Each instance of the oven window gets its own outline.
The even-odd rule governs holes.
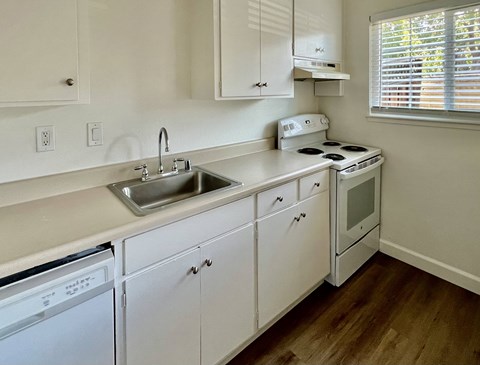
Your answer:
[[[355,226],[373,213],[374,213],[375,201],[375,176],[365,182],[350,189],[347,195],[347,230],[349,230]]]

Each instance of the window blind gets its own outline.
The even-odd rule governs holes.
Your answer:
[[[434,11],[388,20],[382,20],[371,25],[371,37],[370,102],[372,111],[400,110],[480,112],[480,5]]]

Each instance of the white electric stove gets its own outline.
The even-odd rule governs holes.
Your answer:
[[[317,156],[322,159],[328,159],[332,161],[330,172],[330,200],[331,274],[326,280],[339,287],[379,249],[380,193],[381,167],[384,161],[379,148],[337,141],[328,140],[326,135],[329,125],[329,119],[323,114],[303,114],[284,119],[278,121],[278,134],[277,145],[278,149],[290,152]]]

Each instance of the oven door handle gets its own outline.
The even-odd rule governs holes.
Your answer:
[[[368,172],[382,165],[384,161],[384,157],[381,157],[378,161],[371,165],[353,172],[339,172],[340,180],[347,180],[353,178],[354,178],[360,175]]]

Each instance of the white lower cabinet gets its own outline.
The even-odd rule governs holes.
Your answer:
[[[258,301],[259,323],[260,328],[267,324],[297,300],[310,289],[323,280],[330,273],[329,220],[329,203],[328,190],[270,216],[261,219],[257,221],[258,237]]]
[[[254,339],[260,329],[270,324],[323,280],[330,271],[328,169],[297,179],[261,192],[255,195],[152,230],[126,239],[116,244],[117,274],[121,280],[116,284],[117,322],[117,365],[148,365],[157,364],[180,365],[210,365],[223,364],[245,344]]]
[[[232,352],[255,333],[255,269],[253,211],[253,200],[251,199],[231,206],[238,208],[252,203],[250,222],[239,228],[195,246],[191,249],[127,276],[124,281],[123,332],[124,350],[119,349],[120,364],[139,365],[163,364],[176,365],[215,364]],[[158,232],[149,232],[147,238]],[[204,213],[210,216],[214,211]],[[240,213],[231,210],[230,214]]]
[[[172,365],[199,364],[200,342],[199,330],[200,326],[200,278],[191,271],[192,266],[198,265],[200,258],[199,249],[155,267],[148,271],[125,281],[126,298],[125,317],[125,344],[126,364],[138,365],[167,364]]]
[[[124,333],[117,337],[117,364],[141,365],[162,364],[176,365],[193,364],[215,364],[224,358],[254,334],[256,330],[254,229],[253,222],[253,198],[250,197],[125,240],[123,250],[124,259],[123,300],[116,300],[123,310],[117,318],[122,324],[116,328]],[[176,241],[179,248],[188,247],[179,254],[171,256],[171,243]],[[212,237],[196,244],[181,243],[185,240],[192,242],[199,237]],[[149,250],[156,239],[157,245],[163,245],[169,249]],[[217,218],[212,224],[199,225],[213,218]],[[229,231],[223,234],[221,227],[229,227]],[[139,256],[142,251],[146,258],[141,260]],[[132,244],[139,250],[135,255]],[[145,267],[140,267],[139,262],[146,263]],[[228,225],[238,224],[236,229]],[[221,223],[223,218],[230,223]]]
[[[201,247],[202,266],[201,273],[201,365],[212,365],[217,363],[254,334],[256,329],[255,322],[255,304],[254,237],[253,224],[245,228],[213,241]]]

